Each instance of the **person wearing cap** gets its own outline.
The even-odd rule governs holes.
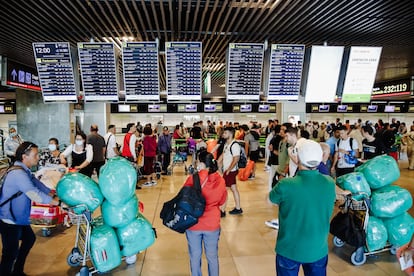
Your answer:
[[[98,127],[96,124],[92,124],[90,128],[90,133],[87,138],[86,143],[92,145],[93,151],[93,158],[90,167],[91,173],[95,169],[98,176],[99,176],[99,172],[101,167],[105,164],[106,146],[105,140],[104,139],[98,132]]]
[[[158,142],[158,151],[162,156],[162,174],[165,175],[167,174],[168,167],[170,164],[171,158],[172,144],[171,146],[172,137],[167,126],[163,126],[163,133],[159,135]]]
[[[328,261],[328,239],[330,223],[330,219],[334,208],[335,196],[335,184],[332,178],[321,174],[317,169],[322,160],[323,153],[320,144],[310,140],[305,140],[297,145],[297,154],[299,170],[295,177],[289,178],[285,178],[279,181],[269,194],[269,198],[271,202],[279,206],[279,219],[280,225],[275,249],[277,253],[276,258],[276,269],[277,275],[298,275],[301,264],[305,275],[326,275],[326,269]]]

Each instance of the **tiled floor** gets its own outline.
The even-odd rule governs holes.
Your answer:
[[[220,265],[221,275],[228,276],[250,276],[254,275],[259,276],[275,275],[274,258],[275,260],[274,248],[277,232],[265,226],[264,221],[277,216],[277,208],[269,204],[267,198],[267,173],[263,171],[263,165],[259,164],[258,173],[254,181],[239,182],[239,186],[244,214],[240,216],[228,216],[222,220],[222,230],[219,247]],[[185,178],[183,167],[176,167],[173,176],[163,177],[157,186],[137,191],[138,197],[145,205],[144,215],[152,222],[158,233],[158,238],[153,246],[138,256],[138,260],[135,265],[127,266],[124,262],[119,268],[106,275],[125,275],[162,276],[189,275],[188,254],[186,239],[184,235],[173,232],[163,226],[158,216],[163,203],[174,196],[181,186]],[[66,262],[66,258],[72,247],[75,239],[75,230],[73,226],[71,229],[57,229],[50,237],[44,239],[39,231],[37,241],[28,259],[26,271],[29,275],[75,275],[78,269],[69,268]],[[363,276],[373,275],[377,276],[388,275],[404,275],[400,270],[395,257],[386,252],[373,257],[369,257],[367,263],[360,267],[354,267],[349,260],[353,248],[347,247],[340,249],[334,248],[330,241],[328,275],[359,275]],[[414,192],[413,182],[414,172],[402,169],[402,175],[397,184]],[[204,275],[208,275],[205,260],[203,260],[203,267]],[[230,194],[228,208],[233,208],[233,200]],[[414,213],[411,208],[410,213]]]

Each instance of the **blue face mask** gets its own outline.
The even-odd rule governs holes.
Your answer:
[[[57,148],[58,147],[54,144],[50,144],[49,143],[48,148],[50,151],[55,151]]]

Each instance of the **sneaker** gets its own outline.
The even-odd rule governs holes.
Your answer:
[[[233,215],[242,214],[243,212],[243,210],[241,208],[239,209],[234,208],[233,210],[229,211],[229,214]]]
[[[157,181],[153,180],[154,181],[151,181],[152,186],[153,186],[157,185]]]
[[[221,218],[226,217],[226,212],[224,211],[220,211],[221,213]]]
[[[146,182],[141,186],[144,187],[152,187],[153,186],[152,182]]]
[[[265,220],[265,225],[276,230],[280,229],[279,228],[279,220],[277,219],[272,219],[274,220],[266,221]]]

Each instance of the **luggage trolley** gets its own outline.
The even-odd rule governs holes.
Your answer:
[[[352,220],[351,224],[355,234],[355,231],[361,231],[364,233],[363,238],[362,245],[357,246],[355,251],[351,254],[351,263],[356,266],[359,266],[365,264],[368,256],[376,255],[376,254],[388,251],[393,255],[395,255],[398,248],[388,243],[384,248],[378,250],[372,251],[368,248],[366,241],[366,234],[369,218],[369,207],[370,203],[368,195],[361,193],[357,194],[351,194],[343,195],[345,202],[339,206],[343,214],[350,214]],[[344,247],[345,243],[352,244],[350,243],[355,243],[355,237],[349,237],[349,236],[337,233],[332,233],[332,228],[344,228],[344,225],[335,225],[334,218],[331,222],[331,233],[334,234],[333,241],[333,245],[338,248]],[[364,197],[360,200],[356,200],[351,196],[361,195]]]

